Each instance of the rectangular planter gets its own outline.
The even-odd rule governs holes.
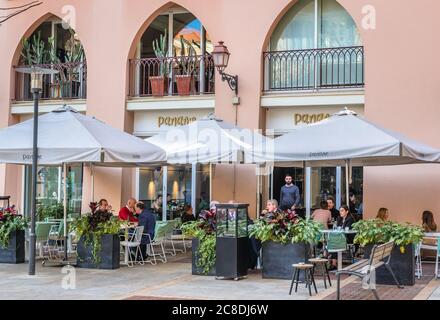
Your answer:
[[[19,231],[15,231],[10,234],[8,247],[4,248],[0,247],[0,263],[7,263],[12,264],[25,263],[25,230],[19,230]]]
[[[196,253],[198,249],[199,245],[199,239],[195,238],[193,238],[192,241],[192,275],[212,276],[214,276],[216,275],[215,264],[214,266],[209,272],[208,274],[203,273],[203,272],[202,268],[197,267],[196,260],[197,260]]]
[[[101,238],[101,244],[100,261],[98,264],[94,262],[92,254],[93,247],[92,244],[85,245],[84,237],[82,236],[77,246],[77,267],[81,268],[104,269],[118,269],[120,266],[120,244],[119,235],[103,235]]]
[[[415,251],[413,245],[409,245],[405,246],[405,252],[403,253],[400,252],[400,247],[395,245],[392,251],[391,256],[390,265],[400,285],[409,286],[413,286],[415,283]],[[380,266],[376,271],[376,283],[379,284],[391,285],[395,285],[395,283],[390,272],[386,268],[385,266]],[[373,245],[369,245],[365,247],[364,258],[369,258]]]
[[[310,256],[310,246],[304,243],[299,243],[284,245],[270,241],[262,243],[262,250],[263,278],[274,279],[291,279],[293,272],[292,264],[303,262],[307,262]],[[303,273],[301,273],[301,277],[303,277]]]
[[[216,276],[226,278],[234,278],[234,279],[247,276],[248,272],[249,256],[249,241],[248,237],[235,238],[221,237],[216,237]]]

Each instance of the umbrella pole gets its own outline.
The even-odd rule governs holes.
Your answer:
[[[305,184],[305,199],[306,213],[306,217],[308,220],[311,216],[311,167],[307,167],[305,160],[303,163],[304,178]]]
[[[212,194],[213,194],[212,189],[213,170],[212,163],[209,163],[209,200],[210,202],[213,201]]]
[[[67,234],[67,165],[65,162],[63,165],[63,177],[64,181],[63,190],[63,203],[64,217],[63,221],[64,225],[64,261],[68,261],[67,244],[68,239]]]
[[[90,168],[91,172],[91,202],[94,202],[94,186],[95,188],[94,181],[94,168],[92,163]]]
[[[346,195],[346,205],[349,206],[349,160],[346,160],[345,167],[345,175]]]

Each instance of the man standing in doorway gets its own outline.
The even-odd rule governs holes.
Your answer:
[[[280,196],[280,209],[282,210],[295,209],[300,203],[300,195],[299,188],[295,185],[293,183],[292,175],[288,174],[285,177],[285,185],[281,187]]]

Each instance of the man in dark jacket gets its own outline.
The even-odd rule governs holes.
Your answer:
[[[146,250],[147,246],[150,242],[150,238],[152,240],[154,239],[156,222],[156,218],[152,210],[145,208],[145,204],[139,201],[136,205],[136,212],[139,216],[139,221],[138,225],[144,227],[143,236],[141,242],[141,249],[142,253],[146,258]]]
[[[285,176],[285,180],[286,184],[285,185],[281,187],[280,196],[280,209],[282,210],[295,209],[300,203],[300,195],[299,188],[295,185],[293,183],[292,175],[288,174]]]

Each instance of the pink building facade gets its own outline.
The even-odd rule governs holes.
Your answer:
[[[74,38],[83,45],[85,56],[77,60],[73,72],[63,68],[64,80],[58,83],[52,78],[46,81],[45,98],[39,107],[43,113],[66,103],[115,127],[144,138],[153,135],[165,127],[172,127],[214,113],[218,117],[247,128],[269,130],[276,135],[284,133],[305,122],[314,122],[347,106],[372,121],[440,149],[440,129],[438,125],[440,92],[438,45],[434,38],[436,30],[440,30],[440,22],[435,15],[440,6],[436,0],[411,1],[403,0],[221,0],[214,2],[199,0],[178,0],[171,2],[160,0],[89,0],[46,0],[41,4],[1,24],[0,32],[0,128],[32,118],[32,103],[27,95],[26,80],[15,73],[14,66],[24,63],[22,37],[29,37],[39,30],[44,37],[55,37],[55,53],[66,58],[66,29],[74,29]],[[440,220],[440,203],[435,195],[440,192],[440,167],[433,165],[418,165],[380,168],[354,168],[352,190],[363,204],[364,217],[374,217],[379,207],[388,207],[392,220],[420,223],[422,210],[431,210]],[[219,166],[210,171],[204,166],[197,167],[199,190],[190,190],[187,182],[192,168],[169,168],[168,190],[172,198],[185,200],[188,192],[196,192],[198,200],[211,194],[211,199],[222,201],[234,200],[251,204],[252,216],[257,212],[257,193],[261,194],[262,201],[276,195],[285,171],[277,170],[272,177],[256,178],[254,166]],[[160,169],[99,169],[95,170],[94,199],[107,198],[116,208],[131,196],[144,200],[153,200],[160,192]],[[175,56],[189,55],[189,51],[182,51],[181,36],[195,50],[198,58],[193,73],[190,96],[179,95],[173,74],[162,98],[154,96],[149,79],[161,72],[151,43],[161,36],[167,35],[168,53],[172,65],[179,64]],[[26,211],[28,170],[20,166],[0,164],[0,194],[11,195],[13,202]],[[343,175],[339,168],[323,169],[312,169],[312,204],[320,198],[332,195],[341,198]],[[234,94],[213,67],[210,55],[213,45],[223,40],[232,54],[226,72],[239,76],[239,105],[233,105]],[[71,168],[70,193],[72,208],[85,211],[92,197],[90,169],[86,167]],[[60,179],[52,179],[52,187],[47,187],[51,176],[61,176],[58,171],[39,170],[41,197],[60,197]],[[303,171],[291,168],[296,183],[303,184]],[[0,7],[20,5],[27,1],[0,1]]]

